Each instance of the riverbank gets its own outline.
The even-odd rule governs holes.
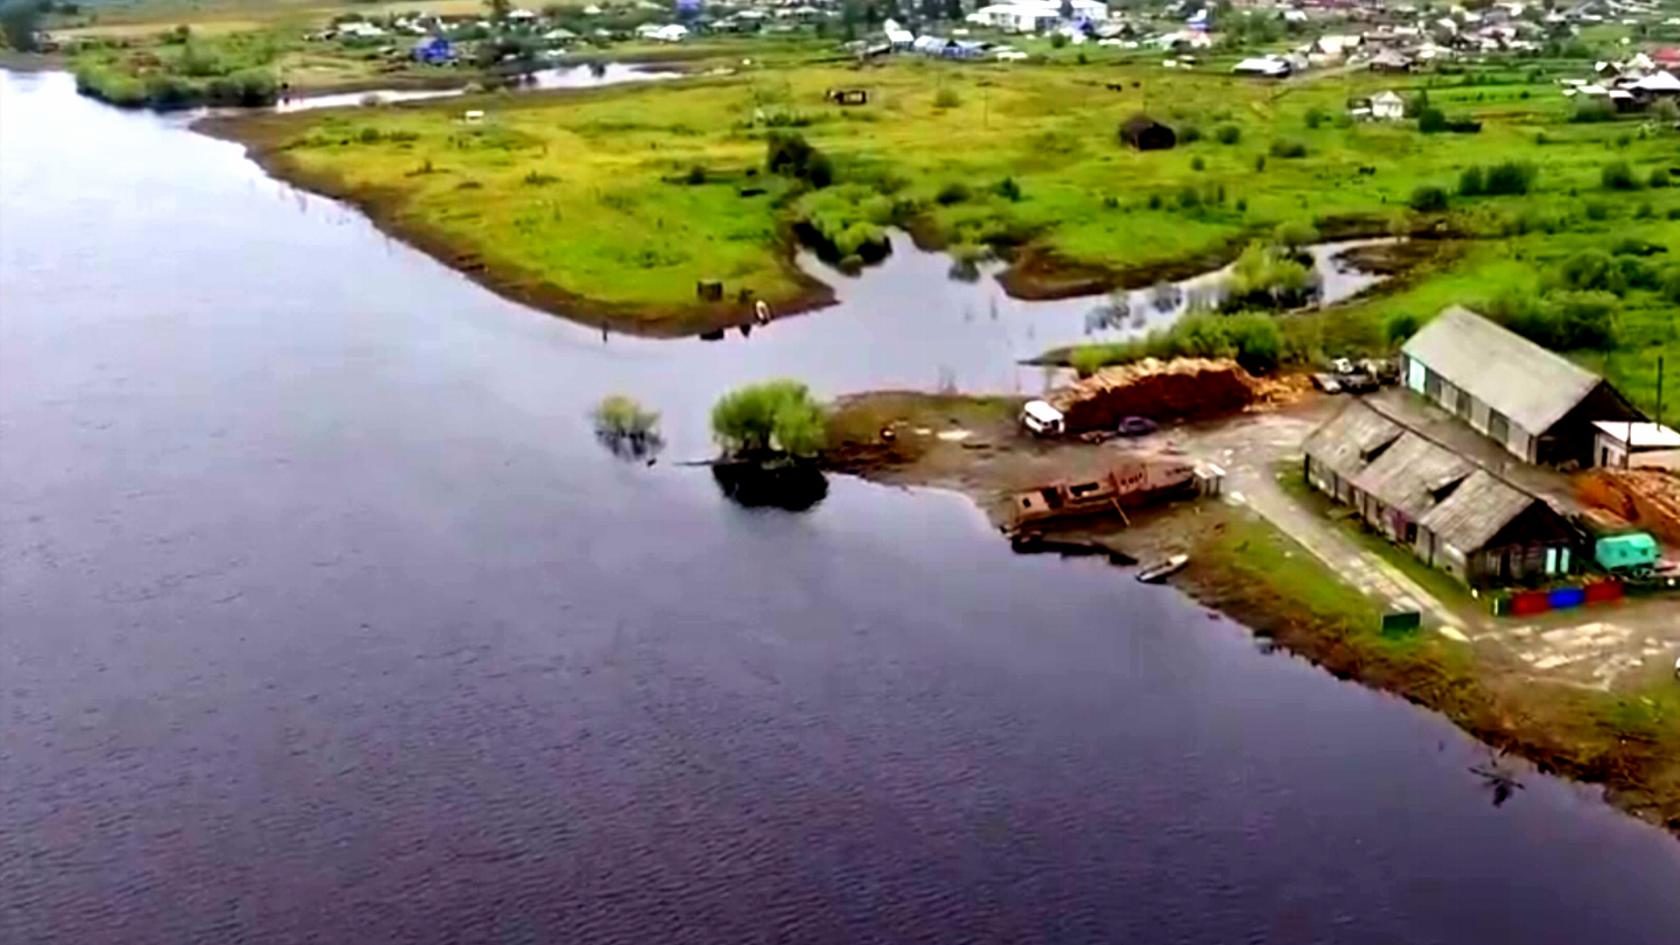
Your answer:
[[[1228,501],[1201,501],[1130,514],[1130,527],[1099,521],[1051,531],[1056,538],[1112,549],[1123,559],[1148,563],[1177,552],[1189,553],[1192,564],[1171,581],[1201,602],[1332,673],[1436,710],[1497,751],[1526,758],[1542,770],[1603,786],[1608,802],[1680,836],[1680,694],[1666,670],[1637,674],[1609,692],[1537,678],[1532,668],[1491,642],[1462,642],[1431,631],[1387,636],[1378,628],[1382,607],[1277,528],[1228,487]],[[887,392],[842,398],[830,422],[830,468],[879,482],[947,488],[966,494],[999,526],[1008,524],[1010,493],[1054,480],[1076,480],[1104,473],[1117,454],[1114,446],[1036,440],[1022,435],[1014,420],[1020,399]],[[1182,450],[1192,456],[1215,445],[1262,457],[1289,453],[1301,427],[1316,421],[1333,402],[1318,396],[1217,423],[1167,430],[1140,445]]]

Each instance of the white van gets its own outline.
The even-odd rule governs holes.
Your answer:
[[[1028,431],[1037,436],[1049,437],[1062,435],[1065,431],[1064,416],[1061,411],[1043,400],[1031,400],[1024,404],[1021,415],[1021,423]]]

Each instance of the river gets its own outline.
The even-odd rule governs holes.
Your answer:
[[[613,338],[509,303],[379,233],[355,212],[269,180],[232,145],[189,133],[178,119],[117,111],[77,97],[65,75],[0,75],[0,935],[5,943],[634,942],[1668,943],[1680,932],[1680,843],[1603,805],[1590,790],[1519,769],[1525,789],[1499,808],[1469,769],[1488,753],[1438,717],[1257,647],[1242,627],[1095,562],[1015,556],[962,497],[839,480],[808,514],[738,509],[701,469],[617,462],[592,440],[584,414],[601,394],[624,389],[663,409],[672,459],[705,451],[705,414],[716,394],[747,379],[790,373],[824,391],[940,383],[940,361],[898,346],[893,329],[937,314],[925,298],[845,293],[845,304],[718,343]]]

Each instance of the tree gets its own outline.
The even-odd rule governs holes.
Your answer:
[[[512,9],[512,0],[484,0],[484,4],[492,21],[498,23],[504,22]]]
[[[0,29],[10,47],[21,52],[32,52],[37,49],[36,36],[42,10],[37,0],[11,0],[0,6]]]
[[[1074,16],[1074,9],[1071,0],[1061,0],[1058,11],[1060,17],[1064,22],[1071,21]]]
[[[1448,198],[1446,192],[1440,187],[1425,185],[1417,188],[1413,191],[1409,200],[1409,205],[1413,210],[1424,213],[1444,212],[1448,205]]]
[[[714,437],[729,454],[747,457],[774,454],[808,457],[820,452],[826,441],[826,415],[803,383],[791,380],[776,380],[740,388],[725,395],[714,405],[711,418]]]
[[[945,18],[953,22],[960,22],[964,16],[964,9],[961,0],[946,0],[944,10]]]
[[[1416,314],[1409,312],[1399,312],[1388,319],[1385,325],[1385,334],[1390,344],[1397,347],[1414,335],[1421,326],[1421,321]]]

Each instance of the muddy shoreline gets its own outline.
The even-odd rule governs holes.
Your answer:
[[[1389,658],[1363,644],[1349,627],[1317,614],[1285,589],[1270,585],[1264,572],[1250,572],[1214,550],[1224,534],[1246,516],[1244,528],[1265,521],[1249,509],[1205,500],[1138,511],[1127,527],[1115,522],[1080,523],[1046,530],[1047,541],[1021,552],[1107,556],[1114,565],[1147,564],[1179,551],[1191,554],[1191,565],[1167,580],[1200,604],[1250,629],[1255,634],[1343,679],[1395,695],[1440,714],[1496,751],[1527,759],[1541,772],[1603,787],[1605,800],[1625,813],[1661,827],[1680,839],[1680,796],[1660,781],[1661,747],[1624,739],[1609,750],[1578,738],[1584,706],[1540,705],[1567,691],[1548,687],[1540,700],[1518,668],[1490,655],[1455,653],[1446,639],[1430,633],[1423,643],[1434,656],[1413,661]],[[990,518],[1004,541],[1009,492],[1043,480],[1048,470],[1070,479],[1106,466],[1101,447],[1033,440],[1015,430],[1013,412],[1020,399],[882,392],[849,396],[838,401],[825,466],[833,471],[884,484],[938,488],[963,494]],[[960,428],[971,432],[958,444],[940,441],[937,431]],[[879,430],[931,431],[933,435],[881,437]],[[1249,415],[1240,415],[1208,426],[1249,423]]]

